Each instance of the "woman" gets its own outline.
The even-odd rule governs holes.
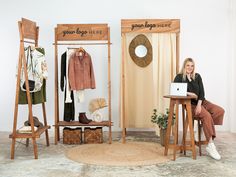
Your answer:
[[[199,73],[195,73],[195,64],[192,58],[187,58],[184,62],[180,73],[175,77],[174,82],[182,82],[187,83],[188,87],[188,90],[187,94],[195,97],[196,98],[191,100],[192,110],[193,117],[197,117],[201,119],[203,126],[203,130],[206,138],[208,142],[208,144],[206,148],[207,153],[213,158],[217,160],[221,160],[221,157],[216,148],[213,141],[216,136],[215,127],[214,125],[222,125],[223,123],[224,109],[210,102],[205,99],[203,82],[201,77]]]

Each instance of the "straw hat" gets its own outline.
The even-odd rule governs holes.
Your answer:
[[[92,113],[97,110],[102,108],[107,107],[107,104],[105,99],[103,98],[95,98],[97,99],[92,99],[89,104],[89,111]]]

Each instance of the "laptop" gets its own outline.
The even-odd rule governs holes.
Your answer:
[[[187,96],[187,83],[171,83],[170,88],[170,95],[173,96]]]

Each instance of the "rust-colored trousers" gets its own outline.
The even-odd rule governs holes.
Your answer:
[[[204,100],[202,104],[201,114],[195,115],[195,111],[196,105],[192,105],[192,111],[193,117],[199,118],[202,122],[203,126],[203,130],[207,140],[208,141],[209,141],[211,137],[213,140],[216,136],[215,127],[214,125],[222,125],[223,123],[224,111],[225,113],[224,109],[219,106],[212,103],[206,100]]]

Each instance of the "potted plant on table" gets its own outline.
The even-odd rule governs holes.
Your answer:
[[[166,145],[165,144],[165,138],[168,122],[169,108],[168,110],[167,108],[165,113],[157,113],[157,109],[154,109],[153,111],[153,115],[151,117],[151,122],[157,124],[159,126],[160,130],[160,141],[162,146]],[[172,126],[174,124],[175,116],[175,114],[173,114]]]

